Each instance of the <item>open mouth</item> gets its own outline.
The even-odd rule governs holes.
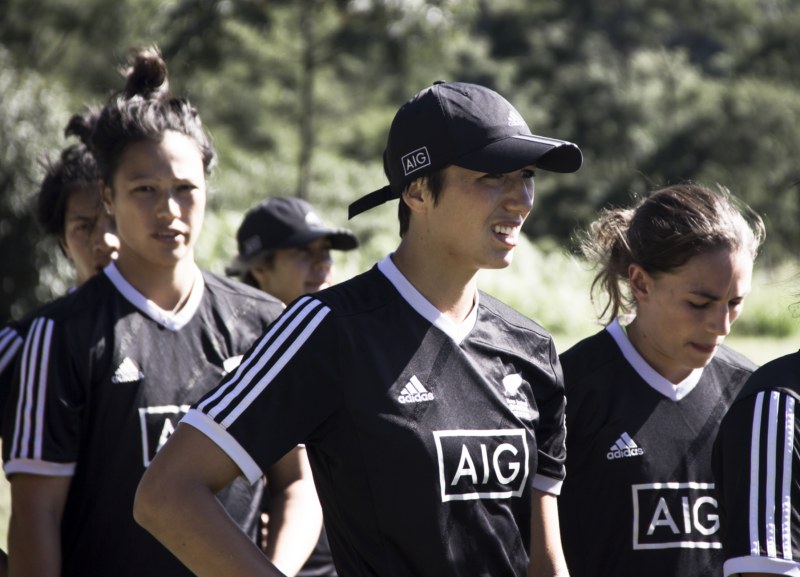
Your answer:
[[[495,225],[492,229],[493,233],[505,243],[510,246],[516,246],[518,243],[520,228],[519,226]]]

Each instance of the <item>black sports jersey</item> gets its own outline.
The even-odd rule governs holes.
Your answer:
[[[747,572],[800,576],[800,447],[800,353],[794,353],[767,363],[753,374],[723,420],[714,447],[712,467],[720,502],[725,562],[724,576]]]
[[[48,302],[16,321],[9,321],[0,331],[0,431],[2,431],[2,422],[9,393],[13,387],[16,365],[25,337],[31,325],[35,319],[46,314],[50,307],[61,306],[57,304],[64,296],[53,301]],[[70,292],[75,291],[74,287]]]
[[[482,292],[468,319],[458,326],[448,320],[405,279],[388,257],[367,273],[294,302],[246,356],[241,366],[183,418],[221,445],[251,482],[295,444],[306,444],[337,570],[346,576],[445,577],[453,575],[526,576],[530,534],[530,486],[557,493],[564,474],[564,398],[561,372],[551,337],[533,322]]]
[[[0,330],[0,420],[2,418],[3,412],[12,384],[16,362],[20,350],[24,339],[25,329],[21,329],[18,323],[12,321]]]
[[[3,448],[6,474],[23,473],[73,476],[62,523],[62,576],[96,576],[191,575],[187,569],[132,519],[134,493],[143,471],[190,406],[215,385],[282,310],[282,305],[271,297],[224,278],[198,271],[187,303],[174,315],[161,310],[127,283],[113,264],[33,322],[27,336],[19,365],[20,378],[9,400]],[[240,479],[218,496],[234,518],[255,538],[263,483],[248,484]]]
[[[721,573],[722,559],[718,512],[710,466],[711,448],[720,420],[755,366],[741,355],[723,346],[705,368],[695,370],[681,383],[674,385],[650,367],[635,349],[616,320],[605,330],[584,340],[561,355],[567,398],[567,475],[559,502],[562,540],[571,577],[676,577],[707,577]]]

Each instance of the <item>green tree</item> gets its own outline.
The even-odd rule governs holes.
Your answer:
[[[0,319],[18,318],[36,305],[65,291],[69,277],[55,245],[40,242],[42,235],[33,216],[33,201],[43,174],[42,161],[55,153],[64,142],[61,132],[67,118],[67,94],[56,86],[51,86],[39,75],[16,68],[9,53],[0,46],[0,92],[2,104],[0,111],[0,159]]]

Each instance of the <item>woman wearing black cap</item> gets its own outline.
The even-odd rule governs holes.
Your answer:
[[[274,197],[262,202],[247,212],[237,232],[238,253],[226,270],[226,274],[239,276],[243,282],[267,292],[287,305],[304,294],[312,293],[332,285],[334,277],[334,264],[330,254],[331,250],[352,250],[358,246],[358,240],[350,230],[327,227],[317,213],[309,203],[297,197]]]
[[[237,232],[238,254],[226,270],[226,274],[239,276],[242,281],[277,298],[287,305],[304,294],[314,293],[334,283],[334,264],[330,254],[331,250],[352,250],[358,246],[358,240],[350,230],[327,227],[308,201],[294,197],[275,197],[263,201],[247,212]],[[301,577],[333,577],[337,575],[331,555],[326,532],[323,528],[320,538],[312,554],[297,575]],[[269,556],[276,547],[266,530],[262,545]],[[264,528],[268,527],[270,499],[265,499]]]
[[[351,207],[351,215],[391,199],[401,198],[401,239],[399,247],[368,272],[292,303],[248,354],[239,370],[193,408],[142,479],[135,508],[135,517],[199,575],[279,575],[275,569],[213,506],[213,487],[239,475],[255,480],[263,469],[298,442],[306,445],[338,573],[350,576],[444,577],[460,575],[550,576],[567,575],[560,545],[555,497],[564,476],[564,390],[553,340],[540,326],[476,288],[478,270],[508,266],[532,203],[534,170],[576,171],[582,155],[574,144],[533,135],[516,110],[496,92],[474,84],[442,83],[423,90],[397,112],[389,136],[384,165],[391,184]]]

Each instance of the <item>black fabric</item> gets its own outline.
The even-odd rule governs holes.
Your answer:
[[[533,322],[486,295],[480,294],[476,325],[460,343],[423,317],[379,270],[374,270],[293,303],[245,358],[241,369],[252,377],[231,375],[183,420],[200,428],[225,449],[231,434],[262,471],[296,443],[305,442],[323,508],[329,541],[340,576],[444,577],[459,575],[526,575],[530,534],[530,485],[541,477],[555,483],[563,478],[564,440],[561,372],[551,337]],[[227,446],[233,459],[237,448]]]
[[[350,205],[350,217],[382,203],[399,197],[404,189],[414,180],[451,165],[486,173],[507,173],[533,165],[545,170],[560,172],[576,172],[582,164],[582,154],[579,148],[571,142],[535,135],[515,108],[497,92],[476,84],[438,82],[410,98],[398,111],[393,120],[384,153],[384,171],[389,180],[389,191],[380,189],[363,197]]]
[[[133,498],[142,472],[191,404],[216,385],[225,373],[225,363],[243,354],[283,308],[279,302],[241,284],[203,272],[205,288],[196,312],[182,329],[170,330],[138,309],[105,274],[99,274],[34,321],[28,332],[20,362],[20,377],[9,399],[3,447],[6,474],[19,473],[73,475],[62,524],[63,577],[140,577],[144,575],[190,575],[189,571],[132,519]],[[238,479],[218,496],[234,519],[255,539],[262,485]],[[41,376],[47,388],[39,387]]]
[[[772,361],[757,370],[747,382],[740,395],[723,420],[714,447],[712,464],[722,519],[725,563],[725,576],[741,572],[794,574],[800,572],[800,450],[800,353],[794,353]]]
[[[580,342],[561,355],[567,398],[567,475],[559,501],[562,539],[571,577],[647,576],[652,577],[706,577],[719,574],[722,566],[721,540],[710,466],[711,449],[719,421],[755,367],[744,357],[723,346],[707,366],[692,391],[679,400],[668,398],[653,388],[627,360],[612,336],[605,330]]]

